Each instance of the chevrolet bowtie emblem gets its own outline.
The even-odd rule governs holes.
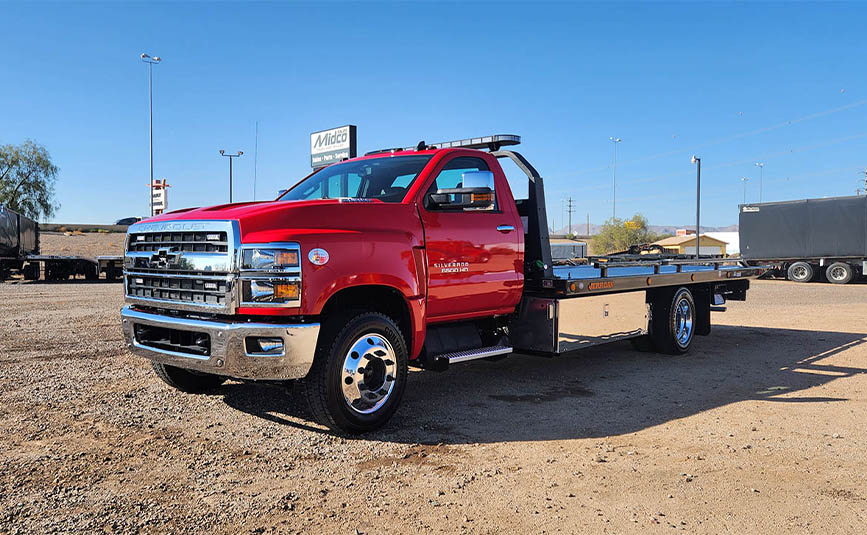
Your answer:
[[[173,248],[162,248],[152,253],[149,263],[149,268],[162,269],[167,269],[172,265],[177,264],[181,254]]]

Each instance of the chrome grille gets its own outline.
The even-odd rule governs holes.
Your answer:
[[[174,301],[214,306],[227,306],[227,296],[231,289],[232,283],[228,276],[215,277],[184,276],[147,273],[133,274],[127,275],[127,295],[136,297]]]
[[[128,302],[180,310],[234,313],[236,288],[236,252],[239,246],[240,235],[237,222],[225,221],[177,221],[149,223],[145,221],[131,226],[127,238],[125,258],[125,294]]]
[[[229,253],[228,235],[227,231],[200,231],[198,232],[141,232],[131,233],[128,240],[127,251],[135,252],[148,251],[157,251],[168,248],[183,252],[190,252]]]

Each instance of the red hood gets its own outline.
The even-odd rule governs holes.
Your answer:
[[[149,223],[153,222],[187,220],[235,220],[239,222],[242,243],[263,243],[299,239],[305,235],[318,235],[336,232],[359,232],[375,230],[396,230],[414,233],[421,230],[415,206],[410,204],[386,203],[377,200],[358,202],[348,202],[337,199],[318,199],[303,201],[270,201],[237,203],[179,210],[144,220]]]

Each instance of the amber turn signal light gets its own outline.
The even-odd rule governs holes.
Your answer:
[[[289,282],[285,283],[279,282],[281,283],[274,283],[273,286],[274,297],[278,299],[297,299],[300,294],[300,288],[297,282]]]

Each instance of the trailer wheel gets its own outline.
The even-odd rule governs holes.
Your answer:
[[[835,284],[844,284],[848,283],[853,279],[855,274],[852,266],[843,262],[834,262],[826,270],[825,274],[828,281]]]
[[[799,261],[792,264],[788,267],[787,274],[788,280],[795,282],[808,282],[813,279],[815,273],[812,265],[806,262]]]
[[[697,323],[697,316],[695,303],[692,294],[688,288],[681,287],[672,294],[663,294],[658,297],[653,305],[651,336],[656,350],[662,353],[673,354],[682,354],[688,351],[695,334]]]
[[[355,315],[331,318],[323,332],[312,367],[302,384],[312,414],[315,420],[333,430],[349,433],[367,432],[383,426],[395,412],[404,392],[406,382],[408,354],[405,341],[397,324],[389,317],[381,313],[363,312]]]
[[[30,262],[23,268],[23,276],[25,280],[38,280],[40,276],[40,264],[37,262]]]
[[[157,376],[168,385],[187,393],[199,393],[215,389],[224,383],[227,378],[211,374],[190,371],[168,365],[152,362],[152,367]]]

